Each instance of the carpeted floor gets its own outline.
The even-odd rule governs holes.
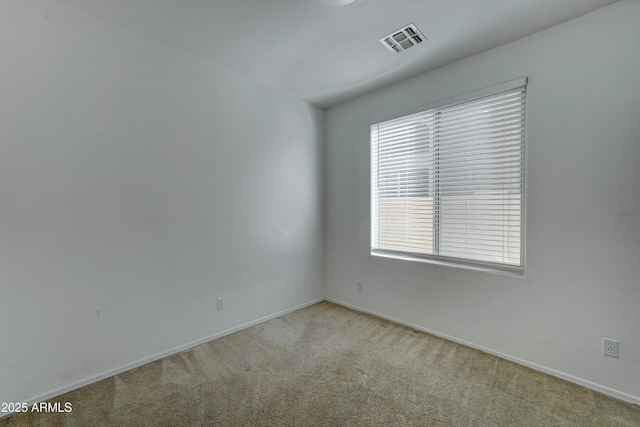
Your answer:
[[[323,302],[107,379],[59,397],[51,402],[72,402],[72,413],[23,413],[1,420],[0,426],[103,426],[438,426],[640,426],[640,407],[619,401],[593,391],[466,347],[330,303]]]

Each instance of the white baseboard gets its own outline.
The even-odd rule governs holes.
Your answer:
[[[575,376],[512,356],[463,340],[426,328],[389,316],[382,314],[331,298],[325,298],[327,301],[361,312],[373,315],[411,328],[417,330],[428,333],[465,346],[479,350],[484,352],[513,362],[550,375],[585,387],[621,400],[638,405],[640,405],[640,397],[628,394]]]
[[[44,393],[26,400],[30,408],[35,403],[49,400],[61,395],[91,384],[149,363],[184,351],[199,345],[270,320],[326,300],[321,297],[287,309],[274,313],[211,335],[179,346],[113,369],[104,372],[59,388]],[[14,413],[0,413],[0,419],[11,415]]]

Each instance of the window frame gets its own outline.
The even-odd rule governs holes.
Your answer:
[[[524,110],[522,116],[522,178],[520,216],[521,220],[520,243],[520,265],[515,265],[438,255],[422,254],[374,248],[374,234],[380,231],[374,229],[374,215],[373,204],[374,200],[373,155],[373,140],[370,133],[369,142],[370,154],[369,159],[371,168],[370,173],[370,255],[380,257],[398,259],[479,271],[524,278],[526,263],[526,235],[527,223],[526,219],[527,205],[527,145],[528,87],[528,80],[525,76],[517,79],[483,89],[459,95],[383,117],[370,123],[369,129],[384,122],[432,110],[444,109],[451,106],[468,102],[524,87]],[[433,222],[434,231],[433,236],[434,243],[440,236],[436,218]]]

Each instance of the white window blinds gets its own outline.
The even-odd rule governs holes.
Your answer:
[[[465,100],[458,99],[440,106],[371,125],[371,254],[391,256],[523,274],[524,270],[524,242],[525,104],[526,80],[522,79],[471,95]]]

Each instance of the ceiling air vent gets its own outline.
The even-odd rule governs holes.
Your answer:
[[[412,47],[417,44],[427,41],[426,37],[421,33],[413,23],[406,26],[395,31],[380,39],[380,42],[392,52],[400,53]]]

